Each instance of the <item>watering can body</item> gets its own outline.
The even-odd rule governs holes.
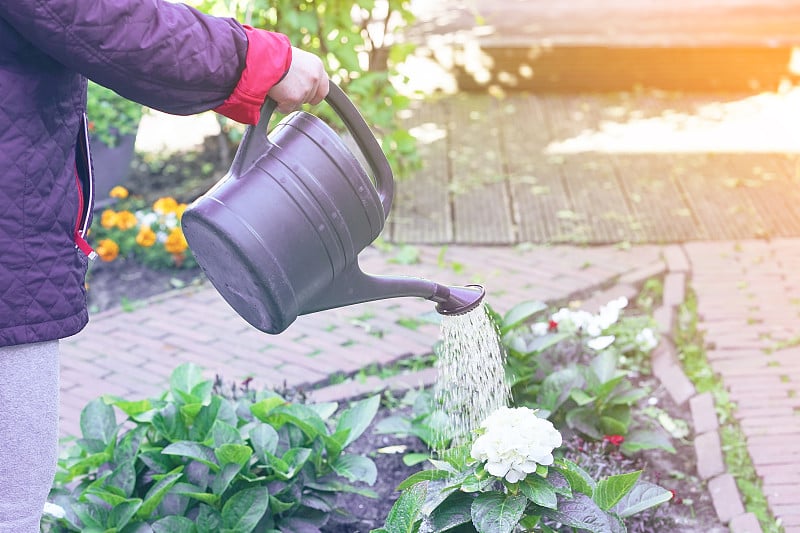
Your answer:
[[[247,129],[228,174],[187,208],[182,218],[183,230],[190,248],[212,284],[228,303],[248,322],[259,330],[273,334],[283,332],[299,315],[354,303],[390,297],[407,296],[446,299],[447,288],[418,278],[366,276],[358,267],[358,254],[381,233],[392,203],[393,180],[389,164],[366,123],[350,101],[334,83],[326,100],[343,119],[372,170],[373,179],[335,131],[317,117],[302,111],[286,116],[267,136],[267,128],[275,102],[266,102],[259,123]]]

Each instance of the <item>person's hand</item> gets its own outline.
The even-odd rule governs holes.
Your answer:
[[[279,112],[286,114],[299,109],[302,104],[307,103],[315,105],[320,103],[327,95],[329,88],[329,79],[320,58],[313,54],[293,47],[291,65],[285,77],[277,84],[272,87],[268,94],[277,104],[277,108]]]

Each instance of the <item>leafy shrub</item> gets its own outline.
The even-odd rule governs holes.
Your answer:
[[[414,49],[412,45],[400,42],[400,31],[414,20],[409,0],[300,0],[196,0],[195,4],[201,10],[215,14],[233,16],[249,24],[286,34],[295,46],[314,53],[322,59],[329,74],[350,97],[378,136],[393,169],[399,176],[420,166],[415,140],[406,129],[399,126],[402,114],[410,104],[409,98],[397,92],[391,80],[398,76],[396,69]],[[334,125],[341,125],[334,112],[325,106],[314,109],[314,113]]]
[[[110,147],[115,147],[123,136],[136,133],[143,113],[143,106],[119,96],[116,92],[90,81],[88,85],[87,104],[87,111],[88,125],[91,136]]]
[[[169,389],[159,399],[128,401],[116,397],[93,400],[83,409],[80,421],[82,436],[61,460],[50,500],[64,509],[64,518],[46,518],[49,531],[183,533],[273,531],[316,531],[331,518],[348,519],[337,506],[337,494],[351,492],[374,497],[374,493],[353,483],[374,484],[377,474],[375,464],[368,457],[345,453],[345,448],[362,434],[373,418],[380,402],[377,396],[358,401],[335,417],[338,404],[292,404],[273,391],[262,391],[233,398],[216,393],[212,382],[202,379],[200,368],[186,363],[172,373]],[[116,419],[115,407],[128,416],[121,425]]]

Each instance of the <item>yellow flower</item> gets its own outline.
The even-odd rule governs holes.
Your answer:
[[[95,250],[101,259],[101,260],[106,262],[110,262],[117,258],[119,254],[119,247],[117,243],[110,239],[102,239],[98,244]]]
[[[120,199],[126,199],[129,195],[129,191],[124,187],[120,186],[116,186],[111,189],[109,195],[110,197]]]
[[[121,211],[116,214],[116,225],[119,229],[124,231],[132,228],[136,227],[138,222],[136,216],[132,212],[128,211]]]
[[[179,220],[180,220],[184,212],[188,206],[184,203],[180,203],[176,208],[175,213],[178,219]]]
[[[153,210],[161,214],[167,214],[176,212],[178,205],[177,201],[171,197],[162,197],[155,201],[153,205]]]
[[[117,213],[111,209],[107,209],[103,211],[101,218],[101,223],[102,227],[109,229],[114,227],[116,225],[116,221]]]
[[[152,246],[155,244],[157,237],[155,232],[149,227],[144,226],[146,227],[142,227],[137,235],[135,240],[138,245],[147,248]]]
[[[179,227],[175,227],[168,235],[164,244],[166,251],[172,254],[179,254],[183,252],[187,249],[188,245],[182,231]]]

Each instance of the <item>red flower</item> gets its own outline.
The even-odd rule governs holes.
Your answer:
[[[680,504],[683,502],[681,498],[677,495],[676,491],[672,489],[669,489],[669,491],[672,495],[672,502],[676,504]]]
[[[548,323],[548,332],[556,332],[558,329],[558,323],[555,321],[551,319]]]
[[[603,437],[604,441],[609,443],[615,446],[619,446],[624,442],[625,438],[624,436],[620,435],[607,435]]]

